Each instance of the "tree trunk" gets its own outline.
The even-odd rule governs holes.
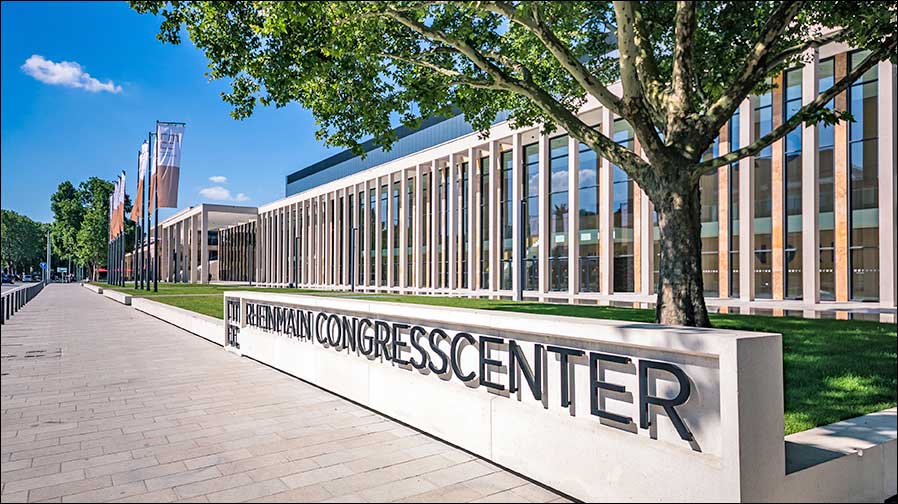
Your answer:
[[[705,327],[711,327],[704,298],[701,259],[701,203],[699,185],[685,180],[680,175],[679,180],[664,184],[652,199],[657,211],[660,234],[660,276],[657,290],[656,321],[663,324]],[[681,174],[687,170],[681,169],[674,171]]]

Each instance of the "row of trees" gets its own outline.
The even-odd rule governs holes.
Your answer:
[[[107,257],[109,205],[108,200],[115,185],[111,182],[96,177],[92,177],[75,187],[69,180],[60,183],[57,190],[51,197],[51,209],[55,220],[50,226],[51,243],[54,251],[62,260],[70,260],[74,263],[86,268],[91,278],[97,279],[99,268],[105,266]],[[133,224],[129,221],[126,229],[133,229]],[[126,201],[126,212],[131,204]]]
[[[39,263],[45,258],[46,248],[46,224],[40,223],[13,211],[4,209],[0,218],[1,235],[0,246],[3,268],[10,273],[22,274],[31,272],[39,269]]]

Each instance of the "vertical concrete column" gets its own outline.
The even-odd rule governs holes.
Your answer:
[[[613,171],[610,161],[603,157],[601,161],[599,187],[600,192],[599,199],[599,233],[600,293],[607,295],[613,294],[613,213],[611,208],[613,199]],[[612,132],[613,126],[613,116],[607,108],[602,108],[601,131],[607,138],[613,138]]]
[[[431,161],[431,181],[430,185],[431,207],[431,220],[430,224],[431,236],[429,248],[431,265],[430,272],[430,286],[432,291],[435,291],[438,287],[437,281],[439,264],[437,260],[439,246],[438,241],[438,225],[440,213],[439,178],[438,161],[435,159]]]
[[[477,178],[477,166],[479,162],[479,151],[473,148],[468,148],[468,173],[467,206],[468,210],[467,217],[467,231],[466,235],[467,243],[467,263],[468,269],[467,273],[469,290],[475,290],[477,286],[479,266],[479,251],[481,247],[481,241],[478,234],[475,230],[480,228],[477,225],[477,210],[479,207],[478,200],[475,198],[479,184]]]
[[[538,270],[539,274],[538,289],[541,296],[549,291],[549,249],[555,237],[549,237],[549,220],[551,215],[549,205],[549,182],[551,176],[549,162],[549,139],[541,127],[538,138],[538,229],[539,236],[538,249]],[[522,177],[529,177],[528,173],[522,173]],[[529,216],[522,216],[523,219],[529,219]]]
[[[579,231],[579,141],[569,134],[568,139],[568,228],[569,232],[568,243],[568,294],[570,298],[569,302],[574,303],[574,298],[579,292],[579,244],[580,240]]]
[[[521,262],[522,258],[522,242],[521,229],[522,219],[527,217],[521,215],[522,191],[522,158],[520,133],[513,133],[512,138],[512,232],[512,281],[513,299],[518,301],[522,299],[522,291],[523,287]]]
[[[354,222],[351,216],[351,209],[349,204],[350,196],[354,190],[351,186],[342,190],[343,198],[343,218],[341,221],[341,248],[340,259],[342,262],[342,273],[340,283],[344,287],[349,285],[349,259],[351,251],[350,246],[350,222]]]
[[[446,205],[447,217],[446,224],[447,228],[446,233],[446,254],[447,282],[449,290],[454,293],[457,285],[457,231],[456,227],[457,211],[457,196],[456,191],[458,170],[456,165],[460,157],[450,152],[448,164],[448,182],[445,193],[446,195]]]
[[[370,271],[373,266],[371,263],[370,251],[373,245],[371,239],[371,229],[370,216],[374,209],[370,207],[370,202],[369,187],[370,181],[366,181],[362,183],[363,200],[365,203],[365,210],[364,215],[360,216],[360,243],[363,244],[362,249],[362,261],[360,266],[363,266],[361,276],[362,280],[360,283],[366,286],[370,286]]]
[[[279,286],[284,284],[284,266],[283,261],[285,246],[284,226],[285,214],[285,209],[281,207],[275,211],[274,230],[274,235],[276,239],[276,246],[273,252],[273,258],[276,274],[276,282]]]
[[[807,303],[819,303],[819,249],[818,238],[819,222],[818,176],[819,168],[818,135],[817,126],[804,124],[802,128],[802,174],[802,217],[802,298]],[[808,51],[809,62],[802,67],[802,106],[806,105],[815,100],[818,94],[818,70],[819,60],[817,48]]]
[[[415,175],[414,193],[415,203],[415,211],[413,217],[413,237],[414,241],[413,248],[414,263],[413,276],[413,286],[416,290],[421,288],[423,281],[423,235],[422,237],[424,208],[423,205],[422,168],[419,164],[414,167]]]
[[[785,185],[784,138],[781,138],[772,143],[771,176],[771,204],[772,284],[772,299],[779,300],[784,299],[785,293]],[[772,128],[777,128],[784,123],[783,98],[785,81],[784,73],[780,73],[773,80],[775,87],[771,90],[772,100]]]
[[[397,258],[399,262],[398,271],[399,276],[398,285],[401,291],[404,291],[407,286],[408,248],[408,212],[410,211],[408,203],[408,175],[404,167],[399,173],[400,178],[399,215],[399,224],[398,228],[399,234],[399,248]]]
[[[896,286],[898,282],[896,278],[896,233],[896,225],[898,221],[896,217],[896,170],[896,160],[898,156],[896,152],[898,126],[896,108],[896,67],[889,60],[878,63],[878,111],[879,131],[878,136],[879,210],[879,236],[880,304],[889,307],[896,307]]]
[[[834,258],[836,301],[841,302],[849,301],[850,295],[849,272],[851,267],[850,262],[850,222],[849,218],[850,208],[850,169],[848,157],[849,126],[846,121],[838,121],[834,127],[834,225],[835,229]],[[848,72],[848,51],[834,55],[834,82],[839,82]],[[837,94],[834,101],[836,110],[848,110],[848,92],[844,91]]]
[[[209,283],[210,279],[209,243],[208,211],[203,206],[200,214],[201,224],[200,240],[201,248],[201,270],[202,277],[200,283],[205,284]],[[219,245],[219,251],[222,249]]]
[[[645,192],[640,189],[640,218],[637,224],[641,229],[641,240],[640,245],[641,265],[640,276],[635,279],[640,284],[640,292],[644,295],[651,295],[654,291],[653,287],[654,273],[654,229],[652,216],[653,214],[653,206],[649,198]]]
[[[754,272],[753,268],[754,248],[754,179],[753,158],[746,157],[739,160],[739,228],[740,252],[739,256],[740,268],[740,300],[747,301],[754,299]],[[748,146],[753,139],[752,117],[753,109],[752,102],[753,98],[748,98],[741,103],[739,111],[740,133],[739,146]]]
[[[730,187],[730,172],[729,165],[718,167],[718,219],[719,231],[718,235],[719,291],[719,298],[730,298],[730,266],[729,262],[730,256]],[[729,129],[729,122],[721,128],[718,155],[724,155],[730,152]]]
[[[326,231],[328,212],[327,197],[326,193],[318,196],[318,205],[319,209],[317,223],[317,233],[316,233],[318,245],[317,252],[317,283],[320,287],[327,283],[325,274],[327,261],[327,236]]]
[[[488,285],[480,286],[493,292],[499,291],[499,259],[501,252],[499,228],[500,224],[500,218],[499,203],[501,190],[498,178],[501,172],[500,161],[500,147],[498,139],[489,142],[489,155],[488,168],[489,172],[488,189],[489,193],[487,202],[488,210],[489,255],[488,260],[489,266]]]
[[[380,179],[375,179],[375,234],[375,277],[374,286],[383,287],[382,282],[382,260],[383,242],[381,224],[382,217],[381,202],[383,195],[383,187]]]
[[[394,178],[395,174],[389,174],[387,177],[387,215],[386,219],[387,233],[387,241],[386,245],[387,253],[387,287],[392,288],[396,279],[394,277],[394,263],[397,259],[397,255],[394,250],[393,244],[395,243],[395,232],[393,223],[398,211],[394,197]]]
[[[315,241],[313,232],[314,226],[315,211],[313,198],[310,198],[305,201],[307,216],[306,214],[305,233],[306,237],[304,245],[306,252],[306,262],[304,266],[306,278],[306,284],[311,287],[315,282],[314,271],[315,258],[314,251],[314,247]]]

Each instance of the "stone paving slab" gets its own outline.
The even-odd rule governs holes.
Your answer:
[[[476,457],[317,388],[248,359],[242,359],[201,338],[73,284],[51,284],[2,329],[0,461],[0,496],[3,502],[187,502],[382,502],[485,501],[566,502],[561,496]]]

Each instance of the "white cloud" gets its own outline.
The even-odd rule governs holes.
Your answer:
[[[227,184],[229,179],[225,176],[217,175],[209,177],[209,181],[216,184]]]
[[[21,68],[25,73],[39,81],[52,85],[59,85],[84,89],[91,92],[103,92],[118,93],[122,91],[122,87],[115,84],[110,80],[104,83],[93,77],[82,69],[81,65],[76,62],[63,61],[58,63],[47,59],[39,55],[35,54],[28,58]]]
[[[225,187],[219,186],[213,186],[211,187],[202,188],[198,191],[200,195],[209,200],[218,201],[229,201],[244,202],[250,200],[249,196],[242,192],[232,196],[231,191]]]
[[[215,186],[211,187],[203,188],[199,191],[200,195],[208,199],[218,201],[222,201],[231,200],[232,198],[231,194],[229,189],[219,186]]]

